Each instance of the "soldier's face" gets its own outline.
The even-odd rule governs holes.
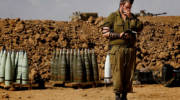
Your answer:
[[[130,2],[125,2],[124,6],[123,7],[124,12],[131,12],[132,3],[131,5]]]

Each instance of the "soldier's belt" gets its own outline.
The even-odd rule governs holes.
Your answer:
[[[114,39],[116,40],[111,40],[110,43],[110,45],[127,45],[128,43],[126,40],[122,39]]]
[[[110,41],[110,43],[108,43],[112,46],[116,46],[115,45],[117,46],[124,47],[136,47],[133,45],[129,45],[129,42],[131,42],[123,39],[117,39],[115,40]]]

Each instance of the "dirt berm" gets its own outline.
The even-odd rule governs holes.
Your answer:
[[[67,22],[47,20],[21,20],[19,18],[15,19],[0,19],[0,41],[1,47],[5,46],[6,49],[25,50],[28,52],[29,64],[31,69],[34,69],[39,72],[44,80],[50,80],[50,63],[52,55],[53,50],[57,48],[94,48],[96,53],[97,53],[100,76],[103,79],[103,73],[105,58],[106,53],[108,49],[108,40],[102,37],[102,34],[100,30],[97,25],[92,23],[83,21],[75,22]],[[163,64],[170,64],[174,67],[180,67],[180,28],[179,30],[180,24],[180,17],[143,17],[139,18],[144,22],[144,28],[142,33],[138,36],[137,43],[137,68],[139,69],[145,67],[155,70],[160,70]]]

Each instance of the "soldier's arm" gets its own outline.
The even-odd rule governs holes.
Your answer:
[[[110,35],[110,31],[113,27],[114,21],[115,13],[111,13],[104,21],[102,25],[101,24],[103,36],[108,38]]]
[[[105,33],[102,35],[111,39],[121,39],[124,34],[124,32],[121,33],[121,34],[108,31],[108,27],[104,27],[107,29],[102,31],[104,32],[102,33]]]

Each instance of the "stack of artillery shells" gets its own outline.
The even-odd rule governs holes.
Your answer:
[[[29,76],[28,78],[29,71],[28,62],[27,53],[22,51],[18,52],[16,52],[13,50],[11,51],[1,50],[0,55],[0,83],[5,83],[5,86],[9,86],[13,83],[16,82],[14,83],[23,84],[28,84]]]
[[[51,61],[51,80],[54,81],[72,82],[79,82],[79,83],[83,82],[87,82],[98,81],[99,79],[98,66],[96,56],[94,50],[84,49],[83,50],[77,49],[58,49],[54,51],[52,60]]]

